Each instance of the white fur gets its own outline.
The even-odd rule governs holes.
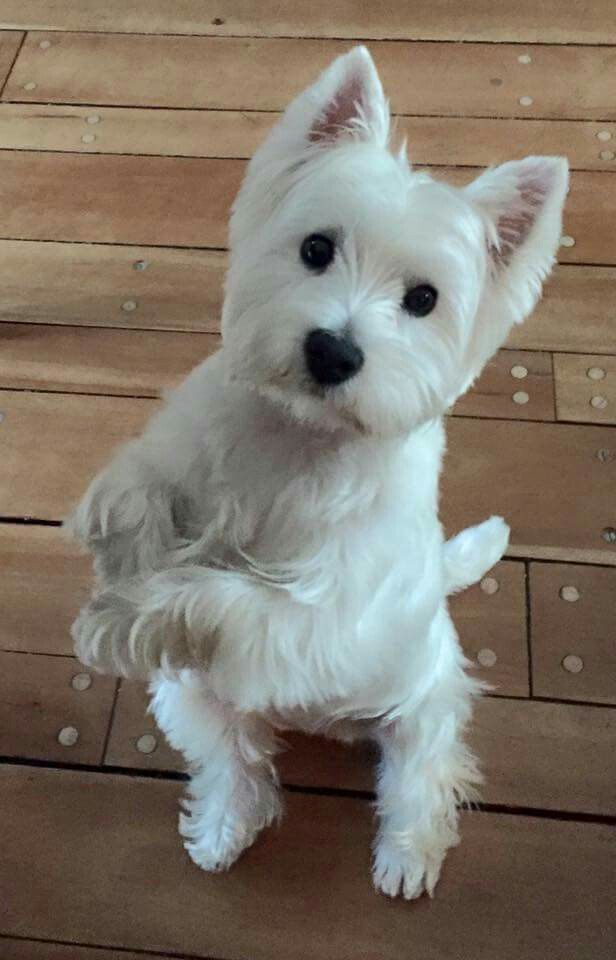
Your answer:
[[[272,763],[275,728],[295,727],[348,739],[369,735],[381,745],[374,880],[380,891],[409,898],[434,888],[446,849],[457,841],[457,803],[469,799],[480,776],[462,737],[479,684],[465,674],[465,664],[447,608],[447,594],[478,580],[506,549],[508,529],[497,517],[444,543],[438,515],[438,481],[444,444],[443,415],[536,301],[557,247],[567,180],[565,160],[535,157],[488,171],[467,189],[457,189],[410,170],[405,154],[388,151],[388,107],[369,54],[361,46],[340,58],[292,105],[252,161],[233,211],[221,351],[193,371],[137,440],[127,445],[93,483],[71,521],[72,530],[95,553],[99,582],[96,594],[73,626],[77,652],[86,664],[119,674],[154,677],[153,713],[174,746],[183,751],[194,773],[181,829],[193,860],[207,869],[226,867],[280,811]],[[326,390],[311,381],[301,347],[314,328],[351,332],[366,360],[356,377]],[[338,252],[330,267],[320,275],[306,269],[298,253],[304,236],[325,230],[335,237]],[[436,310],[422,319],[408,315],[401,306],[406,289],[424,281],[439,289]]]

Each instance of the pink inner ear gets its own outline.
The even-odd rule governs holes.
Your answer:
[[[352,74],[339,89],[333,98],[315,122],[309,134],[309,141],[336,140],[350,125],[351,121],[359,116],[358,106],[362,101],[363,86],[360,77]]]
[[[538,215],[552,186],[551,170],[539,165],[535,168],[528,170],[520,181],[515,198],[506,213],[499,217],[497,229],[501,249],[492,248],[492,256],[496,262],[504,264],[508,263],[513,253],[522,246],[528,237]]]

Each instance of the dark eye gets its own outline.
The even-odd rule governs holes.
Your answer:
[[[438,296],[437,290],[430,285],[426,284],[422,284],[408,290],[403,300],[403,306],[406,311],[413,316],[419,317],[423,317],[429,314],[434,308],[436,304]]]
[[[333,241],[327,236],[320,234],[311,234],[303,240],[300,250],[301,257],[306,266],[313,270],[324,270],[332,262],[335,252],[335,246]]]

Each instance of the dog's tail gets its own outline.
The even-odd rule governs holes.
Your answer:
[[[509,539],[509,527],[501,517],[494,516],[478,525],[467,528],[446,542],[444,546],[444,558],[446,591],[448,595],[464,589],[479,581],[495,563],[501,559],[507,547]]]

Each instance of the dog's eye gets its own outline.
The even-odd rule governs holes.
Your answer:
[[[300,254],[303,261],[306,266],[313,270],[324,270],[332,262],[335,252],[335,246],[333,241],[327,236],[320,234],[311,234],[303,240],[300,249]]]
[[[421,284],[407,291],[403,300],[403,307],[410,315],[418,317],[423,317],[429,314],[434,308],[436,304],[438,296],[437,290],[430,285],[426,284]]]

